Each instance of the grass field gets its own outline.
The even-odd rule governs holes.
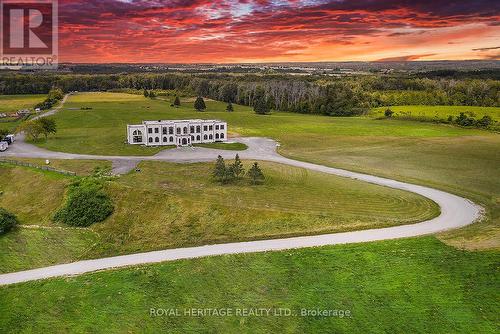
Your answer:
[[[0,113],[6,113],[8,114],[16,112],[21,109],[26,109],[33,108],[37,103],[41,102],[45,99],[46,95],[0,95]],[[17,122],[0,122],[0,129],[6,129],[12,131],[18,126],[20,122],[16,121]]]
[[[186,118],[198,117],[207,118],[220,118],[229,122],[229,133],[247,136],[264,136],[280,140],[280,152],[288,157],[382,176],[435,187],[467,197],[487,207],[487,217],[484,222],[442,236],[449,242],[462,247],[477,248],[499,247],[500,229],[500,135],[486,131],[436,124],[408,121],[381,121],[368,118],[334,118],[286,113],[276,113],[266,116],[255,115],[250,108],[236,105],[233,113],[225,112],[225,103],[207,101],[207,112],[196,112],[189,103],[183,103],[182,108],[172,108],[168,102],[147,99],[137,95],[102,93],[72,95],[67,107],[93,106],[89,111],[65,110],[56,116],[59,128],[58,137],[38,144],[49,149],[71,152],[101,154],[155,154],[159,149],[124,145],[126,124],[140,122],[145,119]],[[471,107],[477,115],[482,109]],[[445,107],[457,110],[462,109],[458,107]],[[485,108],[486,112],[492,112],[491,108]],[[438,107],[428,107],[431,111]]]
[[[469,116],[479,119],[486,115],[491,117],[494,121],[500,121],[500,107],[488,107],[466,106],[418,106],[397,106],[373,108],[370,113],[371,116],[379,117],[383,116],[386,109],[390,108],[394,113],[393,117],[397,118],[402,115],[409,115],[419,117],[423,117],[443,119],[447,119],[449,115],[456,117],[462,112],[467,114]]]
[[[77,277],[35,282],[0,288],[0,327],[6,333],[50,332],[95,332],[120,333],[131,332],[154,333],[363,333],[496,333],[500,324],[498,310],[500,306],[498,288],[500,281],[497,252],[465,252],[448,246],[431,237],[259,254],[237,255],[188,260],[85,275]],[[184,311],[193,308],[230,308],[235,315],[237,308],[283,308],[291,311],[292,316],[196,316],[185,316]],[[300,309],[350,310],[351,317],[300,316]],[[152,309],[179,309],[180,316],[150,316]]]
[[[93,226],[86,235],[81,229],[65,229],[69,239],[76,243],[75,251],[62,255],[62,259],[88,257],[98,257],[142,251],[226,242],[364,229],[418,222],[435,216],[440,212],[436,204],[422,197],[413,194],[328,175],[276,164],[261,163],[267,179],[263,186],[250,186],[246,184],[221,186],[211,181],[210,176],[212,165],[204,163],[184,165],[155,162],[144,162],[140,164],[141,172],[133,172],[109,183],[108,190],[115,203],[115,213],[104,222]],[[72,179],[59,174],[43,172],[27,168],[2,165],[0,169],[0,205],[18,216],[21,224],[25,226],[41,226],[41,233],[48,234],[66,227],[52,222],[51,217],[63,201],[65,187]],[[54,263],[51,253],[52,243],[39,245],[37,240],[42,239],[37,230],[26,232],[24,227],[0,238],[0,251],[10,258],[32,258],[37,260],[26,261],[26,267],[32,263],[41,263],[43,256],[47,254],[46,264]],[[27,245],[31,236],[38,247],[12,247],[21,239]],[[18,270],[20,267],[10,267],[10,261],[0,264],[0,271]],[[71,242],[61,239],[62,247],[70,246]],[[88,242],[91,235],[95,238],[90,250]],[[20,260],[13,263],[19,266]]]

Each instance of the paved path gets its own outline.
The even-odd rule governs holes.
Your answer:
[[[238,152],[242,159],[270,161],[358,180],[374,184],[412,192],[429,198],[440,206],[441,212],[439,216],[433,219],[415,224],[384,228],[350,232],[289,238],[210,245],[205,246],[173,249],[83,261],[0,275],[0,285],[4,285],[62,276],[73,275],[114,268],[158,262],[226,254],[234,254],[260,252],[340,244],[366,242],[418,236],[440,232],[465,226],[471,224],[480,218],[483,209],[468,200],[446,192],[427,187],[415,185],[384,178],[293,160],[281,156],[276,152],[277,143],[271,139],[261,138],[237,138],[233,140],[247,144],[248,150]],[[128,156],[103,156],[85,155],[54,152],[39,148],[19,140],[8,151],[0,153],[0,157],[23,157],[53,159],[87,159],[110,160],[116,165],[126,169],[142,160],[168,161],[181,163],[205,161],[214,161],[219,154],[228,159],[234,158],[235,151],[215,150],[204,148],[180,148],[163,151],[153,156],[142,157]]]

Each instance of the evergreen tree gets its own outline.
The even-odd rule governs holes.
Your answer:
[[[270,112],[270,108],[265,96],[265,92],[263,88],[262,87],[258,87],[255,92],[254,101],[254,109],[255,113],[260,114],[262,115],[267,114]]]
[[[200,96],[198,96],[194,104],[194,108],[198,111],[204,111],[206,109],[206,105],[202,97]]]
[[[233,112],[234,110],[233,106],[231,102],[229,102],[226,108],[226,111],[229,112]]]
[[[235,178],[239,178],[243,176],[244,174],[244,168],[242,163],[240,159],[238,154],[236,154],[235,160],[232,166],[232,173],[233,173]]]
[[[247,174],[251,181],[253,185],[255,185],[263,182],[265,178],[264,175],[257,162],[254,162],[254,163],[247,173]]]
[[[175,96],[175,99],[173,105],[176,107],[180,107],[181,105],[180,98],[177,96]]]
[[[220,181],[218,182],[223,182],[226,176],[226,166],[223,158],[219,155],[218,157],[213,171],[212,174],[215,180]]]
[[[149,93],[145,88],[143,92],[144,97],[148,98],[149,97]]]

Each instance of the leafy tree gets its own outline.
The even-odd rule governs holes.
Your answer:
[[[144,97],[148,98],[149,97],[149,93],[145,88],[143,92]]]
[[[0,140],[2,139],[9,134],[9,131],[6,129],[0,129]]]
[[[104,190],[104,181],[91,177],[78,180],[70,186],[66,202],[62,208],[58,210],[54,216],[54,220],[70,225],[75,226],[86,227],[98,222],[105,220],[115,210],[111,199]]]
[[[43,117],[35,121],[39,123],[42,129],[42,133],[43,133],[46,139],[47,139],[48,135],[57,133],[57,128],[55,120],[51,118],[47,118]]]
[[[263,88],[262,87],[258,87],[255,92],[254,101],[254,109],[255,113],[263,115],[267,114],[270,112],[270,108],[265,96],[265,92]]]
[[[253,185],[255,185],[263,182],[265,179],[264,175],[257,162],[254,162],[254,163],[247,173],[247,174],[251,181]]]
[[[149,98],[153,99],[154,98],[156,97],[156,94],[152,89],[149,93]]]
[[[41,123],[37,121],[28,121],[21,123],[21,124],[18,128],[17,132],[23,132],[30,138],[34,140],[37,140],[40,135],[44,133],[44,129]]]
[[[203,98],[200,96],[198,96],[194,104],[194,108],[198,111],[204,111],[206,109],[206,105]]]
[[[389,108],[387,109],[386,109],[384,113],[385,117],[390,118],[393,116],[394,112]]]
[[[234,110],[233,106],[231,102],[229,102],[226,108],[226,111],[229,112],[233,112]]]
[[[49,91],[48,95],[47,100],[59,100],[63,99],[64,95],[63,91],[59,88],[54,87]]]
[[[239,178],[243,176],[244,174],[244,168],[240,158],[238,154],[236,154],[234,163],[232,165],[232,172],[235,178]]]
[[[179,96],[175,96],[175,99],[173,105],[176,107],[180,107],[181,105],[180,99]]]
[[[18,224],[18,221],[15,215],[9,212],[3,208],[0,208],[0,235],[6,233],[12,229],[12,228]]]

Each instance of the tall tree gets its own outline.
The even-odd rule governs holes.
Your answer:
[[[198,96],[194,104],[194,108],[198,111],[204,111],[206,109],[206,105],[202,97],[200,96]]]
[[[44,130],[40,122],[36,121],[27,121],[22,123],[20,123],[22,124],[18,127],[17,132],[23,132],[30,138],[34,140],[37,140],[39,136],[43,133],[44,133]]]
[[[44,117],[34,121],[39,123],[42,129],[42,133],[43,133],[46,139],[47,139],[48,135],[57,133],[57,128],[56,123],[54,119]]]
[[[219,155],[216,162],[214,169],[212,173],[213,177],[218,181],[222,183],[225,178],[226,172],[226,167],[224,159]]]
[[[180,99],[179,96],[175,96],[174,103],[173,103],[175,107],[180,107],[181,105]]]
[[[232,172],[234,175],[234,177],[239,178],[243,176],[244,172],[244,168],[240,158],[238,154],[236,154],[234,164],[233,162],[232,168]]]
[[[265,92],[263,88],[262,87],[258,87],[255,91],[254,102],[254,109],[255,113],[260,114],[262,115],[267,114],[270,112],[270,108],[267,100],[266,99]]]
[[[253,185],[255,185],[263,182],[265,179],[264,175],[257,162],[254,162],[254,163],[247,173],[247,174],[251,181]]]

